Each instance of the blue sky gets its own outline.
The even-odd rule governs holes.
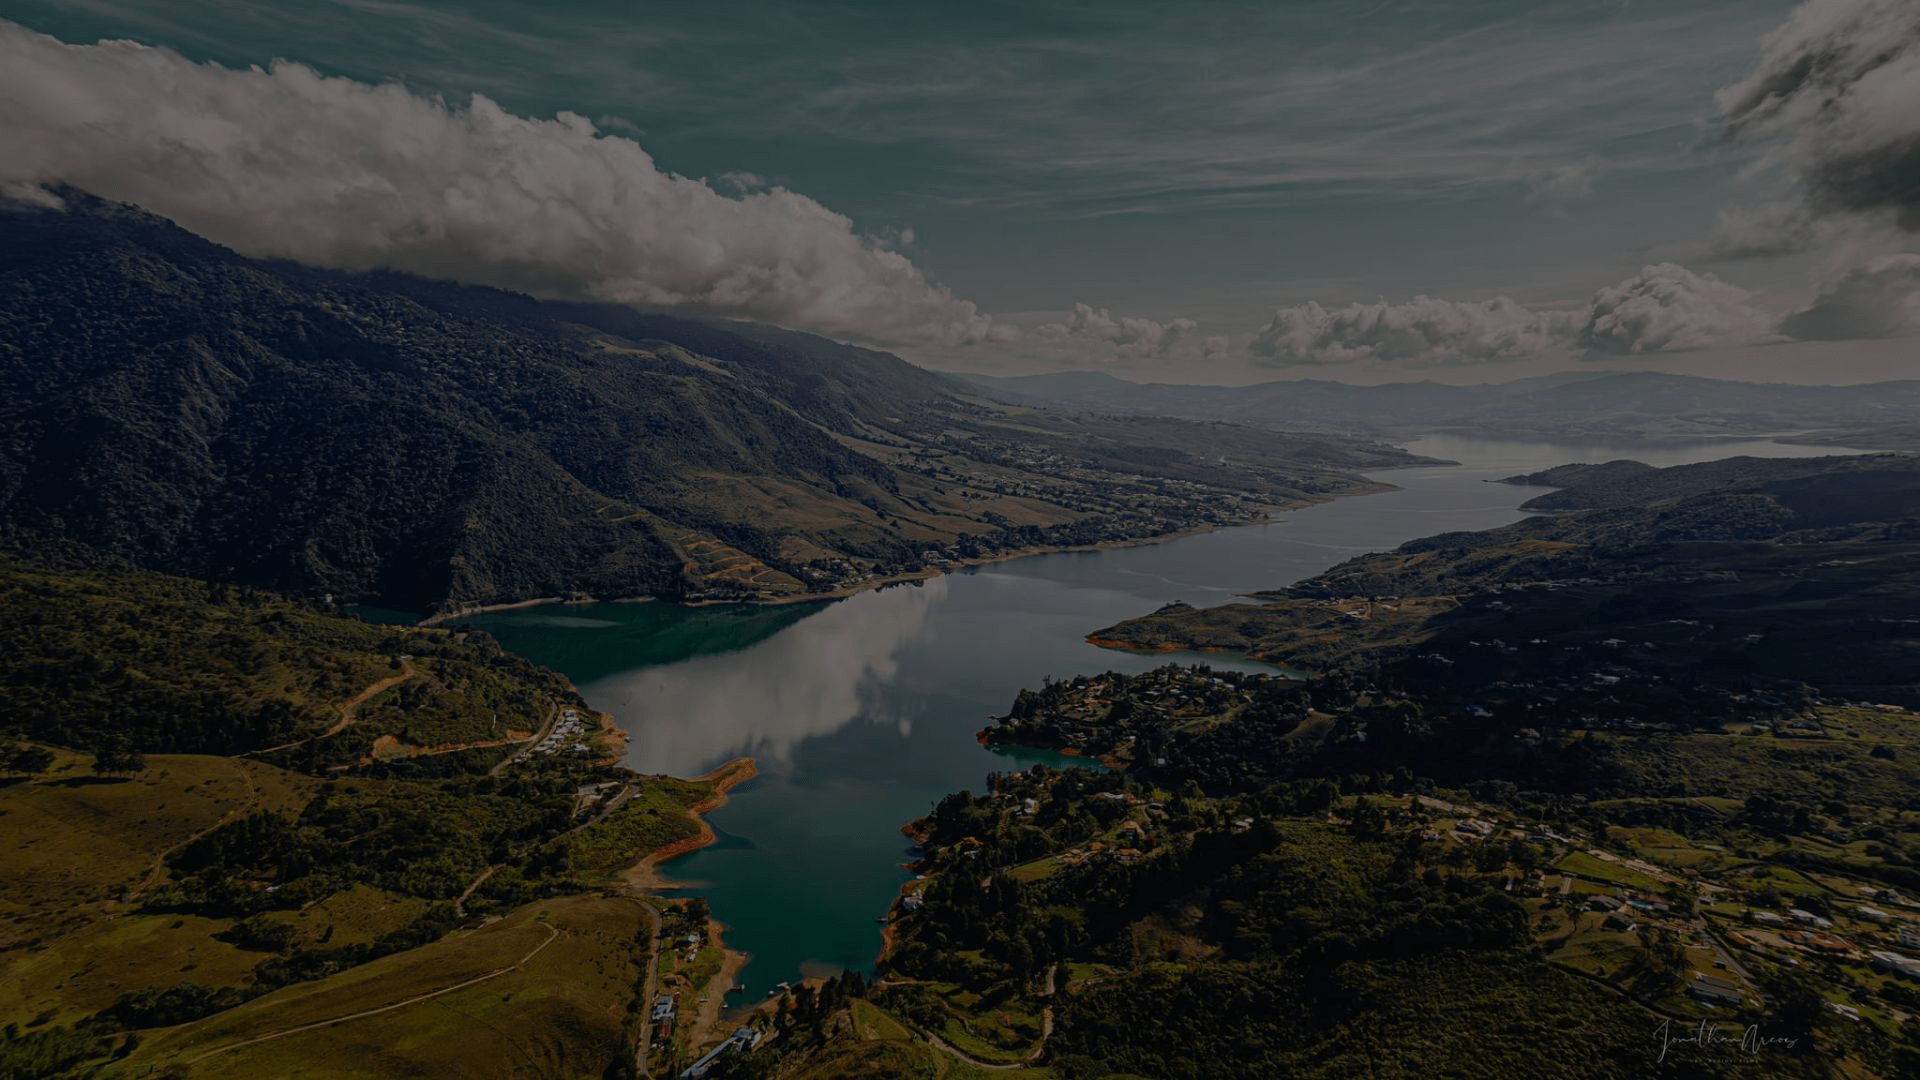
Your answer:
[[[396,80],[458,111],[478,92],[515,117],[585,116],[604,135],[637,142],[660,173],[701,180],[723,198],[781,188],[846,219],[847,233],[912,265],[860,269],[861,290],[879,276],[917,292],[906,308],[944,328],[917,340],[907,315],[876,315],[871,295],[844,310],[819,297],[725,300],[739,289],[579,286],[586,291],[778,321],[885,344],[935,365],[996,370],[1096,367],[1136,377],[1238,380],[1297,368],[1374,378],[1472,368],[1476,380],[1577,363],[1595,341],[1623,343],[1607,354],[1667,357],[1726,346],[1793,361],[1770,328],[1867,262],[1911,253],[1911,232],[1887,226],[1840,266],[1829,243],[1795,242],[1765,258],[1728,258],[1730,219],[1791,232],[1796,172],[1768,158],[1795,138],[1729,139],[1717,94],[1763,64],[1762,37],[1787,25],[1797,9],[1781,0],[1430,2],[991,4],[922,5],[322,0],[296,5],[217,0],[15,0],[10,18],[70,45],[124,37],[239,70],[281,58],[370,85]],[[1595,291],[1618,284],[1662,320],[1689,311],[1690,330],[1595,328]],[[1903,334],[1909,267],[1901,262],[1872,282],[1893,281],[1891,329]],[[1884,30],[1888,4],[1815,0]],[[1848,350],[1880,369],[1909,354],[1882,341]],[[543,290],[541,271],[517,267],[488,280]],[[462,261],[445,253],[392,260],[427,272]],[[1354,304],[1382,306],[1343,322],[1334,315]],[[925,313],[948,301],[974,304],[973,311]],[[1499,296],[1525,314],[1481,310]],[[1647,264],[1673,264],[1674,273],[1641,277]],[[1440,306],[1401,311],[1417,295]],[[45,106],[13,99],[15,115]]]

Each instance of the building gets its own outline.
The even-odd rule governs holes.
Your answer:
[[[694,1080],[706,1076],[720,1057],[729,1052],[744,1052],[756,1046],[760,1040],[760,1031],[751,1027],[742,1027],[726,1040],[703,1056],[681,1073],[680,1077]]]
[[[1810,925],[1820,929],[1830,929],[1833,924],[1830,920],[1809,911],[1798,908],[1791,908],[1787,914],[1794,920],[1804,925]]]
[[[1744,1002],[1744,996],[1738,985],[1724,979],[1697,972],[1688,992],[1698,1000],[1711,1005],[1739,1008]]]
[[[1853,951],[1849,943],[1833,934],[1821,931],[1789,931],[1779,934],[1782,939],[1813,950],[1836,953],[1845,953]]]

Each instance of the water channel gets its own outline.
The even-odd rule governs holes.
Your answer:
[[[631,733],[628,764],[643,772],[694,776],[741,754],[755,757],[761,773],[709,817],[720,841],[664,868],[728,924],[727,943],[751,954],[743,1000],[756,1000],[777,980],[871,967],[880,944],[880,917],[909,876],[901,826],[956,789],[982,790],[987,772],[1018,768],[1051,755],[995,753],[977,744],[974,735],[1022,689],[1053,678],[1110,670],[1137,672],[1172,661],[1261,670],[1258,665],[1216,656],[1142,656],[1090,647],[1087,633],[1175,600],[1209,606],[1308,577],[1351,557],[1438,532],[1496,527],[1523,517],[1517,506],[1543,489],[1487,482],[1557,464],[1628,457],[1662,466],[1734,455],[1801,456],[1837,451],[1746,441],[1653,448],[1433,438],[1410,445],[1417,452],[1462,464],[1380,473],[1399,490],[1279,514],[1270,524],[1228,529],[1149,546],[1029,557],[821,604],[684,609],[657,603],[615,603],[505,611],[473,618],[512,650],[570,675],[594,707],[610,712]]]

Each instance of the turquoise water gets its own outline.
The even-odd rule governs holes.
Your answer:
[[[594,706],[612,713],[631,734],[629,764],[643,772],[694,775],[743,753],[755,756],[762,773],[710,817],[720,841],[665,868],[730,926],[728,942],[749,952],[746,999],[798,974],[869,968],[880,945],[878,922],[904,882],[907,840],[898,830],[950,791],[983,788],[987,772],[1017,769],[1052,755],[998,753],[979,746],[974,735],[1024,687],[1081,673],[1141,671],[1173,660],[1252,670],[1273,670],[1216,656],[1141,656],[1089,647],[1085,634],[1174,600],[1207,606],[1299,580],[1350,557],[1439,532],[1493,527],[1519,518],[1518,504],[1541,491],[1485,481],[1556,464],[1627,457],[1662,465],[1746,453],[1804,456],[1804,448],[1720,444],[1649,451],[1604,446],[1491,443],[1453,439],[1417,443],[1414,449],[1467,464],[1382,474],[1401,491],[1338,501],[1284,514],[1272,524],[1224,530],[1158,545],[1024,558],[820,605],[683,609],[664,604],[603,604],[523,609],[474,618],[512,650],[569,674]]]

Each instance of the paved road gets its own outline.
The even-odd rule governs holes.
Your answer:
[[[496,776],[508,766],[520,760],[550,734],[559,717],[559,706],[557,701],[549,698],[549,711],[546,719],[542,726],[531,739],[527,740],[522,749],[495,764],[488,772],[488,776]]]
[[[655,994],[659,937],[661,930],[660,914],[652,905],[636,899],[650,923],[649,942],[645,976],[642,982],[640,1000],[643,1014],[649,1011]],[[648,1061],[651,1038],[651,1024],[643,1021],[640,1026],[635,1048],[635,1070],[638,1077],[651,1078]]]
[[[1737,975],[1749,985],[1755,987],[1764,1005],[1769,1000],[1765,994],[1757,989],[1760,984],[1752,975],[1724,945],[1704,917],[1696,917],[1695,927],[1709,944],[1718,959],[1726,964],[1727,970]]]

